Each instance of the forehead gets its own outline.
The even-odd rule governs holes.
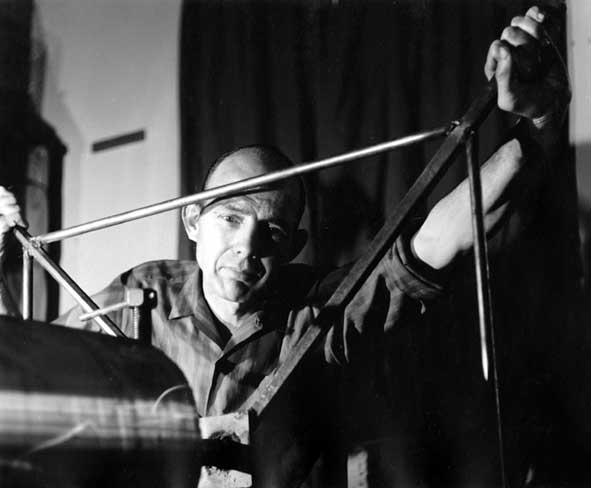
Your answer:
[[[210,176],[207,185],[209,187],[213,187],[260,175],[285,167],[285,165],[268,157],[263,157],[262,152],[253,148],[246,148],[237,151],[219,162]]]
[[[297,201],[299,197],[299,188],[295,182],[289,181],[258,192],[249,192],[243,195],[220,200],[215,206],[221,205],[250,212],[256,212],[259,217],[269,219],[274,218],[283,220],[290,224],[297,225],[295,221],[298,217],[298,208]],[[230,156],[221,162],[210,176],[207,184],[208,188],[220,186],[263,174],[279,169],[271,163],[261,160],[256,151],[244,150]]]
[[[296,218],[289,200],[284,194],[278,191],[265,191],[263,192],[252,193],[219,200],[208,206],[207,210],[221,209],[239,213],[256,215],[259,220],[264,220],[282,222],[288,225],[297,224],[292,221]]]

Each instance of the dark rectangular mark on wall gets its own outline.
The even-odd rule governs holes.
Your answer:
[[[140,130],[133,132],[129,133],[104,139],[97,141],[92,144],[92,152],[97,152],[113,148],[119,146],[136,142],[144,140],[146,136],[145,130]]]

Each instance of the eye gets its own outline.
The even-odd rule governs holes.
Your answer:
[[[239,215],[235,214],[222,213],[219,216],[220,219],[229,224],[235,225],[239,225],[242,221],[242,219]]]
[[[276,243],[281,243],[287,240],[287,234],[282,228],[277,226],[269,225],[269,233],[272,240]]]

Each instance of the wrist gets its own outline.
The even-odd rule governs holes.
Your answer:
[[[528,118],[522,117],[514,126],[511,132],[511,136],[520,142],[523,152],[527,160],[533,160],[547,161],[552,159],[559,147],[561,138],[563,134],[562,129],[566,116],[566,106],[562,110],[547,112],[539,116]]]
[[[546,112],[539,116],[530,118],[529,121],[533,130],[541,132],[547,132],[559,130],[562,126],[565,120],[567,111],[567,107],[563,107],[561,108]]]
[[[567,89],[557,92],[556,92],[554,96],[547,100],[547,103],[543,104],[532,116],[528,117],[533,129],[540,131],[551,131],[560,129],[564,123],[571,98],[571,93],[569,89]]]
[[[555,114],[551,113],[547,113],[547,114],[537,117],[531,119],[531,123],[535,129],[540,130],[542,130],[547,127],[552,121],[552,120],[555,116]]]

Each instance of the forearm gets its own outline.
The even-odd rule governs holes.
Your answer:
[[[481,168],[484,221],[485,231],[489,234],[499,225],[515,200],[522,197],[525,192],[535,187],[543,173],[545,164],[556,156],[560,131],[554,124],[547,121],[545,127],[537,127],[531,122],[523,120],[518,139],[513,138],[499,148]],[[422,226],[412,239],[412,248],[417,257],[435,269],[442,269],[453,261],[457,256],[471,250],[473,243],[471,215],[470,191],[468,182],[465,180],[437,204],[430,213]],[[560,119],[554,123],[559,124]]]

